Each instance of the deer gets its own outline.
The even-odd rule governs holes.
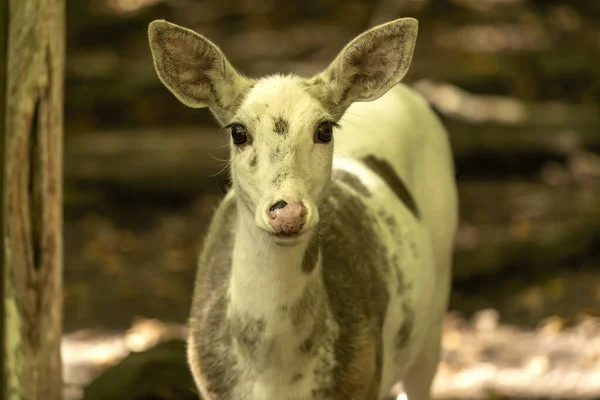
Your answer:
[[[199,397],[205,400],[376,400],[388,398],[396,382],[401,382],[409,400],[431,399],[432,385],[441,357],[443,318],[449,306],[454,236],[458,225],[458,200],[452,151],[447,130],[428,102],[414,89],[402,82],[411,64],[418,33],[418,20],[407,16],[372,27],[350,40],[325,69],[311,76],[282,72],[253,79],[238,71],[215,43],[197,32],[165,20],[153,20],[147,28],[154,67],[160,81],[185,107],[207,108],[228,137],[230,189],[219,200],[202,241],[188,323],[187,360]]]

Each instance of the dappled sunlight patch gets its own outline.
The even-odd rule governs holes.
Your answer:
[[[83,388],[100,375],[102,371],[122,360],[131,353],[144,351],[160,343],[174,339],[186,340],[187,330],[185,326],[177,324],[166,324],[153,319],[137,319],[130,329],[125,332],[105,332],[90,330],[81,330],[63,336],[61,349],[63,364],[63,380],[65,384],[64,396],[66,400],[82,399]]]
[[[534,331],[499,323],[497,311],[484,309],[470,323],[451,315],[446,320],[444,340],[444,354],[433,388],[435,398],[487,398],[493,394],[509,397],[526,398],[587,398],[600,396],[600,320],[596,317],[583,317],[576,321],[568,322],[556,317],[543,321]],[[485,329],[478,328],[477,320],[484,321]]]
[[[164,0],[106,0],[107,6],[113,10],[120,13],[129,13],[137,11],[143,8],[151,6],[159,3]]]

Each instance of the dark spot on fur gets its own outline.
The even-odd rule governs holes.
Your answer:
[[[324,388],[313,389],[312,392],[312,397],[314,400],[318,400],[334,398],[335,397],[332,397],[334,392],[331,388],[323,387]],[[348,399],[352,398],[353,397],[348,397]]]
[[[378,215],[383,221],[390,230],[392,234],[396,235],[398,233],[397,230],[398,226],[396,218],[391,214],[384,209],[382,208],[378,210]],[[400,236],[398,239],[401,240]]]
[[[293,385],[297,383],[302,380],[304,376],[303,375],[302,373],[299,373],[295,375],[291,378],[290,385]]]
[[[310,337],[306,339],[300,344],[299,350],[303,353],[310,353],[313,348],[314,343],[311,337]]]
[[[252,169],[256,169],[256,168],[258,164],[258,157],[256,153],[253,153],[251,157],[250,162],[249,164]]]
[[[245,315],[234,315],[229,322],[232,337],[237,344],[238,354],[249,361],[254,364],[256,368],[264,368],[272,362],[272,355],[275,345],[273,338],[265,335],[266,321],[263,319],[255,318]]]
[[[304,273],[309,274],[313,271],[318,261],[319,253],[319,235],[316,231],[311,238],[309,242],[306,250],[304,256],[301,268]]]
[[[381,177],[394,192],[397,196],[415,216],[416,218],[420,218],[420,211],[410,192],[402,180],[390,164],[386,161],[373,156],[366,156],[363,160],[366,166],[367,166]]]
[[[338,180],[349,186],[363,196],[367,197],[371,197],[371,194],[368,189],[359,178],[355,175],[347,171],[338,169],[333,171],[333,178]]]
[[[385,224],[386,223],[393,233],[396,232],[397,228],[397,222],[394,216],[390,215],[387,215],[384,220]]]
[[[277,187],[279,187],[285,179],[287,179],[289,175],[289,173],[288,171],[284,169],[277,172],[272,181],[272,184]]]
[[[308,285],[301,296],[295,303],[287,305],[283,305],[279,307],[279,311],[290,318],[291,323],[296,327],[300,328],[308,318],[317,315],[320,310],[321,305],[315,297],[315,293],[318,289],[316,282]]]
[[[245,317],[237,316],[231,321],[231,325],[234,337],[243,345],[253,349],[265,338],[263,336],[266,325],[266,321],[263,319],[257,319],[249,317]]]
[[[281,149],[279,145],[276,145],[275,147],[271,149],[269,156],[270,156],[270,161],[271,163],[275,163],[279,160],[284,156],[281,152]]]
[[[274,130],[276,134],[282,135],[287,134],[289,129],[289,122],[280,117],[278,117],[274,119]]]
[[[336,81],[338,77],[338,73],[337,68],[332,68],[329,73],[329,79],[331,82],[335,82]]]
[[[403,349],[407,344],[410,338],[413,329],[415,316],[413,309],[407,302],[403,303],[404,319],[396,335],[395,342],[396,348],[399,350]]]
[[[406,282],[405,277],[401,267],[398,254],[395,254],[392,258],[392,263],[395,271],[397,288],[396,290],[399,295],[407,290],[412,286]]]
[[[279,305],[278,309],[280,313],[285,314],[289,313],[290,307],[289,305],[285,304],[280,306]]]

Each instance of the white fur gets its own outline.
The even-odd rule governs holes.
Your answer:
[[[232,304],[237,310],[246,312],[255,317],[262,317],[275,312],[274,305],[294,304],[304,292],[309,281],[318,277],[301,273],[301,264],[304,252],[302,246],[295,246],[283,247],[276,244],[268,234],[257,229],[252,218],[247,210],[241,210],[234,249],[230,292]],[[292,327],[285,322],[283,326],[270,326],[279,333],[286,334],[292,333]],[[280,268],[283,264],[287,268]],[[254,263],[255,259],[261,262]]]

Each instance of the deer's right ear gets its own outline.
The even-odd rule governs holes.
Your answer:
[[[189,107],[196,108],[209,107],[218,120],[223,123],[233,115],[243,95],[252,85],[252,81],[239,74],[231,65],[217,46],[207,39],[193,31],[163,20],[155,20],[149,24],[148,33],[150,46],[155,66],[158,76],[163,83],[181,102]]]

